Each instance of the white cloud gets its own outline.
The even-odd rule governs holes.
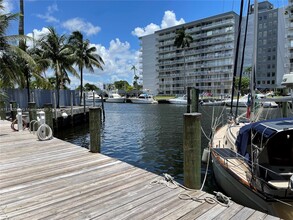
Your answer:
[[[58,12],[59,8],[58,10],[58,5],[55,3],[53,3],[53,4],[47,7],[47,11],[43,14],[37,14],[36,16],[44,20],[49,23],[59,23],[59,20],[52,15],[53,13]]]
[[[83,19],[77,17],[68,20],[62,23],[62,25],[63,27],[71,32],[76,31],[80,31],[84,33],[88,36],[90,36],[98,33],[101,29],[99,26],[94,26],[92,23],[84,21]]]
[[[132,35],[139,37],[154,33],[155,31],[178,25],[185,23],[184,19],[182,18],[178,20],[177,20],[176,16],[174,12],[168,10],[167,12],[166,10],[162,19],[161,26],[152,23],[143,28],[139,27],[137,27],[132,31]]]
[[[131,45],[127,42],[122,42],[117,37],[115,40],[111,40],[108,48],[99,44],[93,44],[90,46],[94,46],[97,48],[97,52],[102,58],[105,64],[103,67],[104,70],[95,69],[95,73],[90,73],[85,68],[84,73],[85,79],[89,80],[89,82],[91,78],[93,81],[88,83],[98,82],[97,81],[105,83],[112,83],[119,80],[125,80],[132,84],[133,78],[133,71],[131,70],[131,66],[134,65],[138,68],[138,58],[139,52],[131,50]]]
[[[33,39],[38,40],[40,39],[45,35],[49,33],[49,30],[47,28],[43,27],[42,30],[39,30],[35,29],[34,28],[33,33],[28,33],[27,36],[31,37]],[[27,46],[30,47],[34,46],[33,45],[33,41],[29,40],[27,42]]]
[[[176,18],[176,16],[174,12],[172,11],[165,11],[165,13],[161,24],[161,28],[163,29],[174,26],[179,25],[185,23],[184,19],[182,17],[181,19],[177,21]]]
[[[11,13],[14,7],[12,1],[10,0],[4,0],[3,3],[4,11],[3,12],[4,14]]]

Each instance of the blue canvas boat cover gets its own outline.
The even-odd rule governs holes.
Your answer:
[[[273,119],[262,121],[251,123],[240,128],[239,133],[236,140],[237,152],[243,156],[245,156],[246,152],[247,146],[251,139],[251,132],[253,129],[254,133],[256,132],[262,134],[265,138],[269,138],[273,136],[275,134],[282,131],[287,130],[293,130],[293,118],[282,118],[278,119]]]

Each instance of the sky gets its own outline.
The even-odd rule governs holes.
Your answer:
[[[93,46],[97,47],[97,53],[101,56],[105,63],[103,70],[95,69],[94,73],[90,73],[88,70],[84,69],[84,83],[90,83],[102,88],[103,83],[113,83],[120,80],[127,80],[131,86],[133,82],[134,72],[130,69],[134,64],[138,70],[140,68],[139,59],[139,53],[140,46],[139,37],[144,35],[151,34],[158,30],[212,16],[230,11],[234,11],[239,14],[240,0],[147,0],[149,1],[141,0],[24,0],[24,10],[25,34],[33,37],[38,38],[47,32],[47,27],[54,27],[59,35],[64,34],[69,35],[74,31],[79,30],[84,36],[84,38],[89,40]],[[4,0],[5,13],[19,13],[19,0]],[[10,27],[8,31],[10,35],[18,33],[18,22],[14,22]],[[275,7],[280,7],[288,4],[288,0],[271,0]],[[74,89],[80,84],[80,80],[74,77],[70,77],[71,81],[70,88]],[[48,76],[53,73],[48,72]]]

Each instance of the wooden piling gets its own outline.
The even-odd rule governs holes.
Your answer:
[[[282,105],[282,117],[287,118],[288,116],[288,103],[287,102],[283,102]]]
[[[89,122],[90,140],[90,144],[89,148],[90,152],[95,153],[100,153],[100,136],[101,116],[101,108],[99,107],[90,107],[89,110]]]
[[[199,95],[199,90],[195,88],[189,87],[187,89],[187,113],[198,112]]]
[[[101,96],[101,104],[102,110],[103,122],[105,122],[105,116],[104,103],[104,98],[102,93]]]
[[[195,189],[199,189],[201,186],[201,129],[201,113],[184,113],[184,132],[183,137],[184,137],[183,141],[184,161],[184,185],[189,188]]]
[[[17,105],[16,101],[11,101],[10,104],[11,114],[11,118],[13,122],[16,118],[17,112]]]
[[[71,125],[73,126],[74,125],[73,114],[73,102],[74,104],[73,96],[73,92],[71,92],[71,100],[70,98],[71,102],[71,110],[70,117]]]
[[[86,104],[85,93],[83,93],[83,100],[84,114],[84,121],[86,121]]]
[[[51,103],[48,103],[44,104],[45,119],[46,121],[45,123],[50,127],[52,131],[54,131],[53,120],[53,113],[52,108],[53,110],[53,105]]]
[[[198,112],[199,96],[199,90],[194,88],[192,88],[190,92],[191,100],[190,112],[192,113],[194,112]]]
[[[0,98],[0,118],[1,120],[5,120],[6,118],[6,110],[5,101]]]
[[[37,120],[37,110],[36,103],[34,102],[30,102],[28,103],[29,117],[29,121],[36,120]]]

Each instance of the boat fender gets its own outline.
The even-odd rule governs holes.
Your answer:
[[[209,154],[210,154],[210,149],[208,148],[204,148],[202,155],[202,160],[201,158],[202,162],[207,163]]]
[[[293,190],[293,174],[290,178],[290,188],[292,192]]]

